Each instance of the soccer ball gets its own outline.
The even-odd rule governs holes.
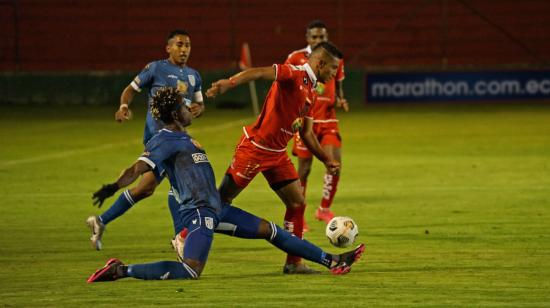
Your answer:
[[[326,235],[330,242],[332,244],[337,247],[347,247],[353,244],[355,240],[358,235],[358,227],[351,217],[346,217],[338,216],[331,219],[326,228]]]

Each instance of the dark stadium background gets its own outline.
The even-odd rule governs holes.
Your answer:
[[[550,1],[540,0],[515,1],[470,0],[344,1],[252,1],[173,0],[139,1],[1,0],[0,5],[0,103],[5,104],[63,105],[68,104],[117,104],[120,92],[147,62],[165,57],[164,47],[166,33],[175,28],[185,28],[191,33],[193,48],[189,65],[202,72],[205,87],[213,80],[236,70],[242,43],[250,44],[253,65],[261,66],[283,61],[289,52],[305,46],[305,26],[313,19],[323,19],[329,27],[330,37],[344,52],[347,66],[346,92],[349,100],[355,104],[364,103],[365,72],[410,70],[450,71],[459,70],[547,69],[550,53]],[[242,88],[214,104],[242,107],[248,105],[247,87]],[[267,83],[259,83],[260,99],[266,90]],[[25,90],[29,84],[33,84],[32,91]]]

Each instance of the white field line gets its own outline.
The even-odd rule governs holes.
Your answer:
[[[33,163],[66,158],[72,156],[80,155],[116,148],[134,145],[141,144],[141,140],[133,140],[131,141],[116,143],[111,143],[103,144],[98,146],[81,149],[63,151],[54,153],[19,159],[0,162],[0,168],[13,166],[17,165]],[[222,131],[237,125],[243,125],[250,121],[250,119],[240,119],[233,121],[224,123],[219,125],[208,127],[194,129],[190,128],[189,130],[191,134],[196,133],[211,132]]]
[[[341,193],[362,193],[371,194],[374,192],[403,191],[411,192],[412,191],[430,192],[445,191],[471,191],[500,192],[504,191],[508,192],[519,191],[550,191],[549,187],[485,187],[426,187],[428,186],[420,187],[386,187],[379,187],[355,189],[351,188],[342,188]],[[3,194],[3,196],[16,197],[37,197],[41,198],[48,197],[80,197],[82,196],[89,197],[90,193],[74,193],[52,192],[34,193],[29,195],[29,193],[11,193],[7,192]],[[273,194],[269,186],[265,185],[265,187],[247,187],[242,195],[249,193],[258,193],[265,192],[268,194]],[[165,199],[165,194],[162,193],[153,195],[148,199],[153,199],[156,195],[160,199]],[[320,196],[321,190],[313,190],[310,192],[314,194],[318,193]],[[238,199],[235,204],[239,204]]]

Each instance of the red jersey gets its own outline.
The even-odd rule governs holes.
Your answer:
[[[303,117],[308,117],[312,118],[312,110],[311,106],[315,100],[314,90],[316,83],[316,77],[310,66],[306,64],[298,66],[287,64],[275,64],[276,74],[276,79],[273,83],[265,99],[261,113],[255,123],[247,126],[243,128],[245,136],[257,147],[270,151],[281,152],[285,152],[289,140],[293,137],[294,133],[300,130],[303,122]]]
[[[337,122],[335,109],[336,87],[336,81],[341,81],[345,78],[344,69],[344,63],[341,58],[335,78],[325,83],[324,93],[316,95],[316,101],[313,108],[313,117],[315,123]],[[285,64],[302,65],[308,61],[309,56],[311,53],[311,48],[309,45],[308,47],[292,52],[288,57]]]

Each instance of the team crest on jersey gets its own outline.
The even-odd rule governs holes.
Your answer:
[[[202,153],[193,153],[191,155],[195,163],[207,163],[209,162],[207,157],[206,154]]]
[[[293,121],[292,126],[292,131],[295,133],[300,131],[303,124],[303,118],[297,118]]]
[[[315,88],[315,92],[320,95],[323,95],[325,92],[325,85],[322,83],[318,81]]]
[[[193,75],[188,75],[189,84],[194,87],[196,83],[195,76]]]
[[[206,217],[204,218],[205,222],[205,225],[207,228],[212,230],[214,227],[214,221],[212,217]]]
[[[188,90],[188,86],[186,82],[179,80],[177,82],[177,89],[180,94],[187,94]]]
[[[191,141],[196,148],[197,146],[197,148],[202,150],[203,148],[201,144],[197,141],[193,139],[191,139]]]

